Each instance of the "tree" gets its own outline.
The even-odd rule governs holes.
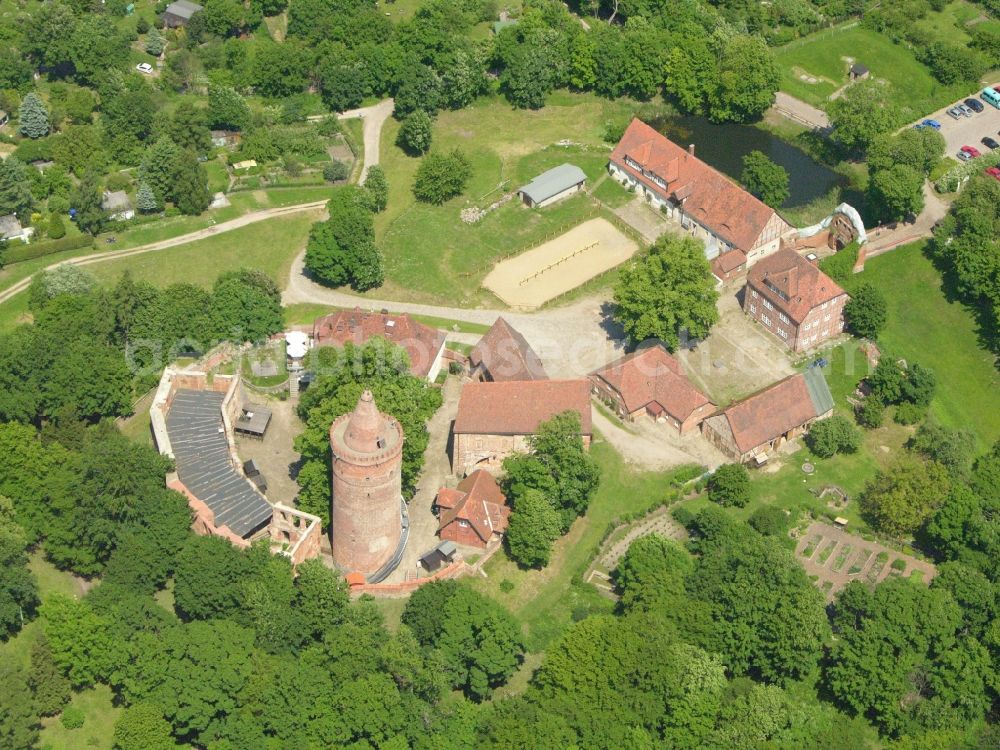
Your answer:
[[[907,368],[905,381],[902,386],[902,398],[920,407],[927,407],[933,398],[936,388],[936,377],[933,371],[917,363],[913,363]]]
[[[461,150],[455,149],[447,154],[430,154],[422,159],[417,171],[413,188],[413,194],[419,201],[438,205],[460,194],[471,176],[471,164]]]
[[[188,215],[198,215],[208,208],[212,199],[208,187],[208,179],[206,171],[194,152],[185,150],[181,152],[178,160],[175,180],[171,192],[171,198],[181,213]]]
[[[884,296],[877,288],[870,284],[861,284],[852,294],[844,309],[844,314],[847,322],[852,331],[859,336],[873,340],[877,338],[886,325],[888,316],[888,305]]]
[[[45,4],[27,17],[24,33],[25,50],[38,65],[51,69],[62,68],[62,73],[71,63],[71,47],[77,20],[70,6],[59,2]]]
[[[342,623],[347,616],[349,596],[344,578],[325,566],[320,559],[315,558],[302,563],[298,566],[295,580],[296,598],[294,607],[304,636],[307,640],[320,640],[324,634]]]
[[[529,442],[532,453],[512,455],[503,461],[504,474],[502,482],[505,492],[516,508],[521,497],[531,490],[537,490],[560,513],[563,532],[567,531],[573,520],[585,512],[600,481],[600,472],[592,456],[584,449],[579,415],[573,411],[565,411],[540,424]]]
[[[388,185],[384,171],[380,165],[373,165],[369,167],[364,183],[364,188],[369,197],[369,201],[372,211],[378,213],[384,210],[387,204],[388,198]]]
[[[417,109],[405,117],[401,124],[396,143],[407,152],[413,155],[422,155],[429,150],[432,140],[432,130],[433,122],[429,114],[422,109]]]
[[[757,509],[748,519],[749,525],[764,536],[782,536],[787,532],[791,519],[787,511],[772,505],[764,505]]]
[[[923,210],[924,202],[923,190],[924,176],[912,168],[903,164],[897,164],[891,168],[873,173],[869,186],[870,198],[888,220],[899,220],[918,215]]]
[[[946,147],[944,137],[936,129],[925,127],[920,129],[914,128],[907,128],[895,135],[885,134],[877,137],[868,149],[867,158],[870,173],[886,170],[897,164],[903,164],[926,176],[930,173],[944,154]]]
[[[865,487],[859,498],[860,509],[872,526],[882,533],[899,538],[912,535],[940,505],[949,492],[949,482],[946,470],[937,463],[905,459],[884,471],[880,471]]]
[[[44,633],[38,635],[31,649],[31,659],[28,680],[38,712],[43,716],[52,716],[58,714],[71,698],[72,689],[69,681],[57,666],[53,658],[52,652]]]
[[[186,620],[234,616],[241,605],[240,585],[248,569],[246,556],[225,540],[218,537],[204,537],[191,535],[177,555],[175,574],[175,605],[179,615]]]
[[[707,487],[709,499],[723,506],[743,507],[749,502],[751,489],[749,473],[743,464],[725,464],[716,469],[708,481]]]
[[[323,167],[323,176],[326,181],[333,182],[338,182],[347,180],[350,175],[350,171],[348,167],[344,162],[337,160],[333,160]]]
[[[88,602],[74,600],[63,594],[54,594],[45,601],[40,608],[45,635],[50,645],[53,660],[74,687],[87,687],[108,675],[115,646],[109,634],[108,623],[94,613]]]
[[[19,631],[24,623],[31,620],[39,603],[38,589],[34,576],[28,568],[27,544],[24,532],[14,519],[14,506],[7,498],[0,496],[0,642]]]
[[[107,23],[106,18],[99,14],[87,13],[77,21],[70,37],[70,57],[78,81],[85,84],[93,84],[99,82],[109,69],[125,67],[129,48],[129,40],[119,32],[114,24]]]
[[[355,290],[362,291],[379,286],[383,279],[382,261],[380,252],[374,243],[374,223],[369,200],[363,189],[356,186],[336,187],[328,204],[328,220],[313,225],[306,248],[305,268],[319,280],[332,286],[350,285]]]
[[[18,128],[20,133],[29,138],[35,139],[43,137],[49,133],[49,114],[45,105],[36,93],[32,92],[25,96],[18,111]]]
[[[308,73],[310,62],[308,53],[297,40],[287,40],[282,43],[265,42],[255,47],[251,62],[251,77],[255,91],[262,95],[275,98],[292,96],[304,90],[309,82]]]
[[[8,658],[0,661],[0,746],[11,748],[24,748],[28,750],[35,747],[39,732],[39,723],[31,692],[28,686],[26,672],[15,659]]]
[[[211,314],[215,336],[235,342],[251,341],[258,342],[266,340],[270,335],[283,329],[283,319],[280,290],[275,282],[263,272],[249,269],[241,269],[220,275],[213,286],[213,302]]]
[[[811,451],[820,458],[829,458],[839,452],[848,453],[855,453],[861,445],[862,436],[850,421],[841,415],[835,415],[827,419],[821,420],[812,425],[805,439]]]
[[[9,156],[0,163],[0,215],[15,214],[23,220],[29,217],[33,201],[28,177],[25,166],[15,157]]]
[[[145,49],[148,54],[158,57],[162,54],[166,46],[166,41],[163,35],[155,28],[151,28],[147,34],[145,42]]]
[[[168,136],[162,136],[147,150],[140,166],[139,173],[141,183],[149,186],[159,202],[171,199],[176,181],[180,155],[180,151],[175,142]]]
[[[208,153],[212,146],[211,132],[207,126],[208,111],[188,100],[184,100],[178,105],[165,129],[165,135],[171,139],[180,149],[188,149],[199,155],[204,155]]]
[[[866,380],[871,389],[873,396],[885,404],[896,403],[902,399],[903,389],[906,378],[906,374],[894,356],[887,352],[882,352],[876,367]]]
[[[680,332],[685,331],[691,337],[704,337],[720,316],[716,307],[718,296],[702,244],[694,239],[663,235],[650,248],[649,252],[622,270],[614,292],[615,318],[634,343],[654,338],[661,341],[671,350],[676,350],[680,343]]]
[[[508,60],[501,76],[501,88],[509,101],[516,107],[526,109],[538,109],[545,105],[545,97],[554,89],[553,70],[551,53],[542,46],[518,45]]]
[[[446,606],[458,590],[459,585],[456,581],[446,579],[431,582],[417,589],[406,602],[400,621],[409,628],[418,642],[423,646],[434,645],[443,630]]]
[[[72,193],[70,199],[71,205],[76,211],[75,220],[81,231],[94,235],[100,232],[106,221],[106,217],[102,205],[102,199],[99,191],[97,174],[92,171],[88,171]]]
[[[505,538],[510,555],[519,565],[530,568],[541,568],[548,564],[552,544],[561,534],[561,521],[559,513],[539,490],[529,489],[517,498],[516,505],[511,515]]]
[[[157,211],[160,207],[160,203],[155,193],[147,180],[141,180],[136,195],[136,205],[141,213],[151,213]]]
[[[733,36],[724,45],[719,62],[715,85],[709,90],[708,111],[711,119],[718,122],[748,122],[761,116],[773,103],[780,79],[779,72],[772,53],[762,37]]]
[[[242,96],[231,87],[210,85],[208,99],[208,117],[212,127],[244,131],[250,123],[251,114],[248,106]]]
[[[638,538],[630,544],[615,571],[614,580],[621,597],[621,606],[625,611],[640,610],[655,610],[661,607],[669,607],[676,604],[678,600],[686,595],[684,581],[694,568],[694,561],[690,554],[677,542],[656,534],[650,534]]]
[[[907,447],[944,466],[954,478],[968,478],[976,450],[976,438],[974,433],[968,430],[952,430],[930,421],[921,425],[915,434],[907,443]]]
[[[46,230],[48,236],[52,239],[59,239],[65,236],[66,232],[66,228],[61,216],[59,214],[53,213],[49,218]]]
[[[178,747],[171,733],[172,727],[164,718],[161,710],[155,705],[148,703],[139,703],[126,707],[115,723],[114,732],[115,750],[174,750]]]
[[[779,208],[789,196],[789,175],[785,169],[772,161],[760,151],[755,150],[743,157],[743,170],[740,179],[751,193],[773,208]]]
[[[442,629],[434,644],[441,654],[444,667],[454,687],[461,689],[472,699],[480,701],[488,697],[493,689],[504,683],[516,669],[525,650],[518,623],[501,605],[466,586],[459,586],[452,597],[445,603]]]
[[[828,112],[836,139],[853,151],[865,152],[878,137],[895,129],[901,123],[901,115],[892,98],[888,83],[873,79],[856,82],[848,87],[840,97],[829,104]]]

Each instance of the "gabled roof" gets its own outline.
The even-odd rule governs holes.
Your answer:
[[[528,184],[519,188],[518,192],[527,195],[533,203],[540,203],[586,180],[586,175],[579,167],[566,163],[546,171],[536,177]]]
[[[203,6],[188,0],[176,0],[166,7],[165,12],[178,17],[189,19],[196,13],[203,10]]]
[[[815,265],[790,248],[785,248],[761,260],[748,271],[747,280],[750,285],[796,323],[801,323],[812,309],[844,294],[844,290]]]
[[[426,377],[434,363],[446,339],[445,333],[413,320],[406,314],[397,315],[362,311],[359,307],[352,310],[339,311],[316,319],[313,326],[314,346],[342,346],[349,341],[360,346],[373,337],[380,336],[404,348],[409,356],[411,373],[419,377]]]
[[[125,191],[105,191],[103,195],[102,206],[102,210],[114,212],[132,209],[132,204]]]
[[[20,235],[23,230],[22,226],[14,214],[0,216],[0,238],[5,238],[14,237]]]
[[[548,379],[539,358],[523,336],[501,316],[483,337],[470,354],[470,361],[474,367],[483,366],[493,380],[498,382]]]
[[[730,406],[723,411],[740,452],[745,453],[796,428],[833,409],[833,398],[821,369],[813,368],[805,372],[790,376],[768,388]]]
[[[590,382],[585,379],[498,382],[468,382],[462,388],[454,430],[454,434],[530,435],[536,432],[539,424],[564,411],[576,411],[580,417],[582,435],[592,435],[590,396]]]
[[[734,247],[747,251],[753,248],[768,222],[775,214],[774,210],[740,187],[728,178],[664,136],[636,117],[630,124],[612,153],[610,160],[654,191],[683,205],[683,211]],[[646,175],[625,164],[626,157],[641,166]],[[656,184],[649,174],[664,180],[666,187]]]
[[[511,510],[506,499],[492,475],[482,470],[477,470],[464,479],[455,490],[443,488],[439,491],[437,503],[442,509],[439,522],[439,530],[458,520],[466,520],[484,542],[488,542],[493,533],[503,533],[507,527],[509,515]],[[450,501],[453,505],[446,505]]]
[[[698,408],[711,403],[706,396],[689,383],[676,359],[670,355],[664,347],[657,345],[627,355],[594,372],[593,376],[604,381],[621,395],[628,412],[633,412],[650,404],[657,404],[671,416],[682,422]]]

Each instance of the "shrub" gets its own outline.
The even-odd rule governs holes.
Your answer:
[[[750,500],[750,477],[746,467],[741,464],[727,464],[719,467],[709,480],[707,485],[709,498],[714,502],[724,506],[744,507]]]
[[[346,164],[338,160],[334,160],[323,166],[323,175],[324,179],[330,182],[334,182],[346,180],[349,175],[349,170]]]
[[[59,214],[52,214],[48,221],[47,230],[48,236],[54,240],[62,239],[65,236],[66,232],[65,226],[62,219]]]
[[[85,716],[82,710],[72,706],[68,706],[63,712],[61,718],[62,725],[67,729],[77,729],[84,726]]]
[[[754,512],[748,519],[749,525],[761,534],[767,536],[780,536],[786,532],[790,521],[789,517],[782,509],[772,506],[763,506]]]
[[[805,439],[806,443],[815,455],[822,458],[829,458],[839,452],[853,453],[860,447],[861,436],[857,429],[844,417],[838,415],[815,423],[811,428]]]
[[[10,264],[64,251],[93,246],[93,238],[88,235],[78,235],[45,242],[40,242],[9,248],[5,256],[5,261]]]
[[[906,561],[901,558],[895,558],[889,566],[894,570],[901,571],[905,570],[906,566]]]
[[[916,424],[922,421],[926,413],[926,407],[907,401],[897,405],[894,415],[894,421],[899,424],[904,425],[911,425]]]
[[[131,184],[132,180],[127,174],[120,172],[108,176],[106,180],[106,189],[109,191],[119,191],[127,189]]]
[[[422,155],[429,150],[432,140],[432,121],[430,117],[425,111],[418,109],[407,116],[402,123],[397,138],[397,144],[410,155]]]
[[[885,407],[882,401],[873,396],[868,396],[856,411],[856,416],[858,423],[867,428],[876,428],[881,426],[884,418],[884,411]]]
[[[464,369],[463,365],[459,362],[455,361],[451,361],[448,368],[448,372],[453,375],[459,375],[463,373]]]
[[[460,150],[456,149],[448,154],[431,154],[423,159],[417,171],[413,192],[418,201],[439,205],[461,193],[471,175],[471,164]]]

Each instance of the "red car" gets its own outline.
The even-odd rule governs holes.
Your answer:
[[[985,173],[991,176],[996,180],[1000,181],[1000,168],[996,167],[990,167],[985,170]]]
[[[1000,93],[1000,85],[997,85],[993,86],[993,89],[999,93]]]
[[[971,146],[966,145],[961,147],[961,151],[965,152],[972,158],[976,158],[981,156],[981,153],[975,148]]]

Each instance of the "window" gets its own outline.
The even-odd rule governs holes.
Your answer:
[[[756,309],[756,305],[752,303],[749,306],[750,313],[756,315],[757,310]]]
[[[642,172],[642,168],[639,164],[629,157],[626,156],[624,162],[625,160],[626,165],[637,171]]]
[[[752,289],[751,292],[752,299],[753,298],[758,298],[758,296],[759,296],[757,291]]]
[[[649,173],[649,177],[654,183],[660,187],[665,189],[667,186],[666,181],[657,175],[653,173]]]
[[[777,332],[783,339],[787,339],[789,335],[787,331],[781,328],[777,328]]]
[[[773,309],[773,305],[769,300],[765,299],[763,303],[765,308],[769,310]]]
[[[765,325],[770,326],[771,326],[771,321],[768,317],[767,315],[762,314],[761,316],[761,320]]]
[[[824,317],[824,322],[828,322],[831,320],[831,316],[832,315],[828,314]]]
[[[788,317],[783,313],[779,312],[779,319],[786,324],[790,322]]]
[[[469,522],[465,520],[461,519],[458,520],[458,525],[463,528],[465,528],[469,527]]]

